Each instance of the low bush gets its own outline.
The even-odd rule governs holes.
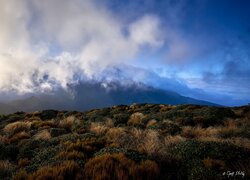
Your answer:
[[[69,133],[64,129],[60,128],[52,128],[51,127],[50,132],[51,137],[55,137],[60,136],[64,134],[65,134]]]
[[[0,159],[3,160],[14,160],[12,161],[16,160],[17,156],[19,152],[19,150],[17,146],[15,145],[6,145],[2,143],[0,143]]]
[[[40,115],[41,120],[44,120],[42,121],[52,119],[57,117],[58,111],[52,110],[43,110]]]
[[[33,158],[31,160],[30,165],[26,167],[27,170],[31,172],[35,171],[35,170],[39,169],[39,168],[49,164],[53,164],[55,161],[55,159],[54,158],[57,153],[62,147],[60,146],[52,146],[50,147],[44,147],[40,149],[36,149],[33,153]]]
[[[119,125],[123,125],[121,124],[125,125],[127,122],[130,116],[129,114],[124,113],[120,113],[118,114],[114,114],[113,116],[114,124],[115,126]]]
[[[188,140],[181,142],[174,147],[173,152],[188,160],[195,159],[201,159],[210,158],[228,161],[235,161],[246,160],[249,154],[244,148],[237,147],[232,144],[225,142],[219,143],[221,142],[203,142],[195,140]]]

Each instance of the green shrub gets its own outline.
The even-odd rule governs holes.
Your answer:
[[[48,120],[54,118],[56,118],[58,113],[58,111],[52,110],[43,110],[40,115],[41,120]]]
[[[94,154],[94,156],[101,156],[105,154],[124,153],[127,158],[128,158],[138,162],[139,161],[146,160],[147,158],[147,156],[143,154],[133,150],[129,150],[124,148],[108,147],[106,147],[102,149]]]
[[[161,132],[159,133],[166,134],[175,135],[181,132],[182,129],[180,128],[181,127],[173,123],[169,122],[161,122],[155,125],[147,127],[150,129],[157,129]]]
[[[58,145],[59,146],[44,147],[40,149],[36,149],[33,153],[34,153],[30,163],[31,164],[26,167],[27,170],[32,172],[43,166],[55,163],[55,159],[54,158],[57,153],[61,148],[62,150],[62,146]]]
[[[248,152],[244,149],[229,143],[225,142],[221,143],[222,142],[204,142],[195,140],[191,139],[193,140],[188,140],[181,142],[174,147],[173,149],[173,153],[179,155],[183,158],[187,160],[196,159],[212,158],[217,159],[228,161],[237,161],[244,160],[249,156],[249,152]]]
[[[64,129],[60,128],[51,128],[50,131],[51,137],[56,137],[67,133],[68,132]]]
[[[116,126],[122,124],[126,124],[130,116],[130,114],[122,113],[117,114],[113,115],[114,125]]]
[[[204,107],[200,109],[194,111],[194,116],[202,117],[202,120],[200,120],[197,122],[195,122],[195,124],[199,124],[203,126],[201,127],[207,127],[217,125],[222,125],[224,121],[225,118],[231,118],[235,117],[235,116],[234,112],[230,109],[229,108],[215,107]]]
[[[12,144],[10,145],[6,145],[1,142],[0,143],[0,159],[12,160],[16,160],[17,156],[18,156],[19,150],[17,146]]]

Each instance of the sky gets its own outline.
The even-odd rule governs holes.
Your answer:
[[[60,89],[67,91],[69,85],[91,81],[106,83],[118,81],[126,86],[132,82],[141,83],[158,88],[175,91],[183,95],[220,104],[232,106],[250,103],[250,1],[244,0],[107,0],[0,0],[0,99],[32,93],[50,93]]]

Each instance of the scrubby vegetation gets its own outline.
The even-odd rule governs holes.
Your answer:
[[[9,115],[0,115],[0,179],[85,179],[164,179],[225,179],[229,177],[242,179],[243,178],[250,178],[250,106],[232,108],[191,105],[181,105],[177,106],[146,104],[134,104],[130,106],[123,105],[100,109],[96,109],[86,112],[45,110],[40,112],[28,113],[20,112]]]

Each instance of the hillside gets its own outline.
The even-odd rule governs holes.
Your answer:
[[[73,97],[71,94],[64,91],[58,91],[53,94],[35,95],[27,98],[23,98],[16,100],[8,102],[0,103],[0,114],[13,113],[17,111],[33,112],[34,111],[46,109],[72,110],[83,111],[89,110],[95,108],[101,108],[115,105],[120,104],[124,104],[128,105],[134,103],[143,103],[166,104],[170,104],[174,105],[181,104],[189,104],[208,105],[212,106],[217,105],[210,102],[199,100],[192,98],[183,96],[175,92],[155,88],[141,84],[132,84],[126,87],[117,82],[113,82],[108,84],[105,84],[105,88],[101,83],[82,83],[68,89],[73,92]]]
[[[230,108],[195,105],[179,105],[175,106],[160,104],[133,104],[129,106],[123,105],[91,110],[86,112],[46,110],[29,113],[20,112],[12,114],[0,116],[0,179],[101,179],[206,179],[249,178],[250,174],[250,106],[246,106]]]

